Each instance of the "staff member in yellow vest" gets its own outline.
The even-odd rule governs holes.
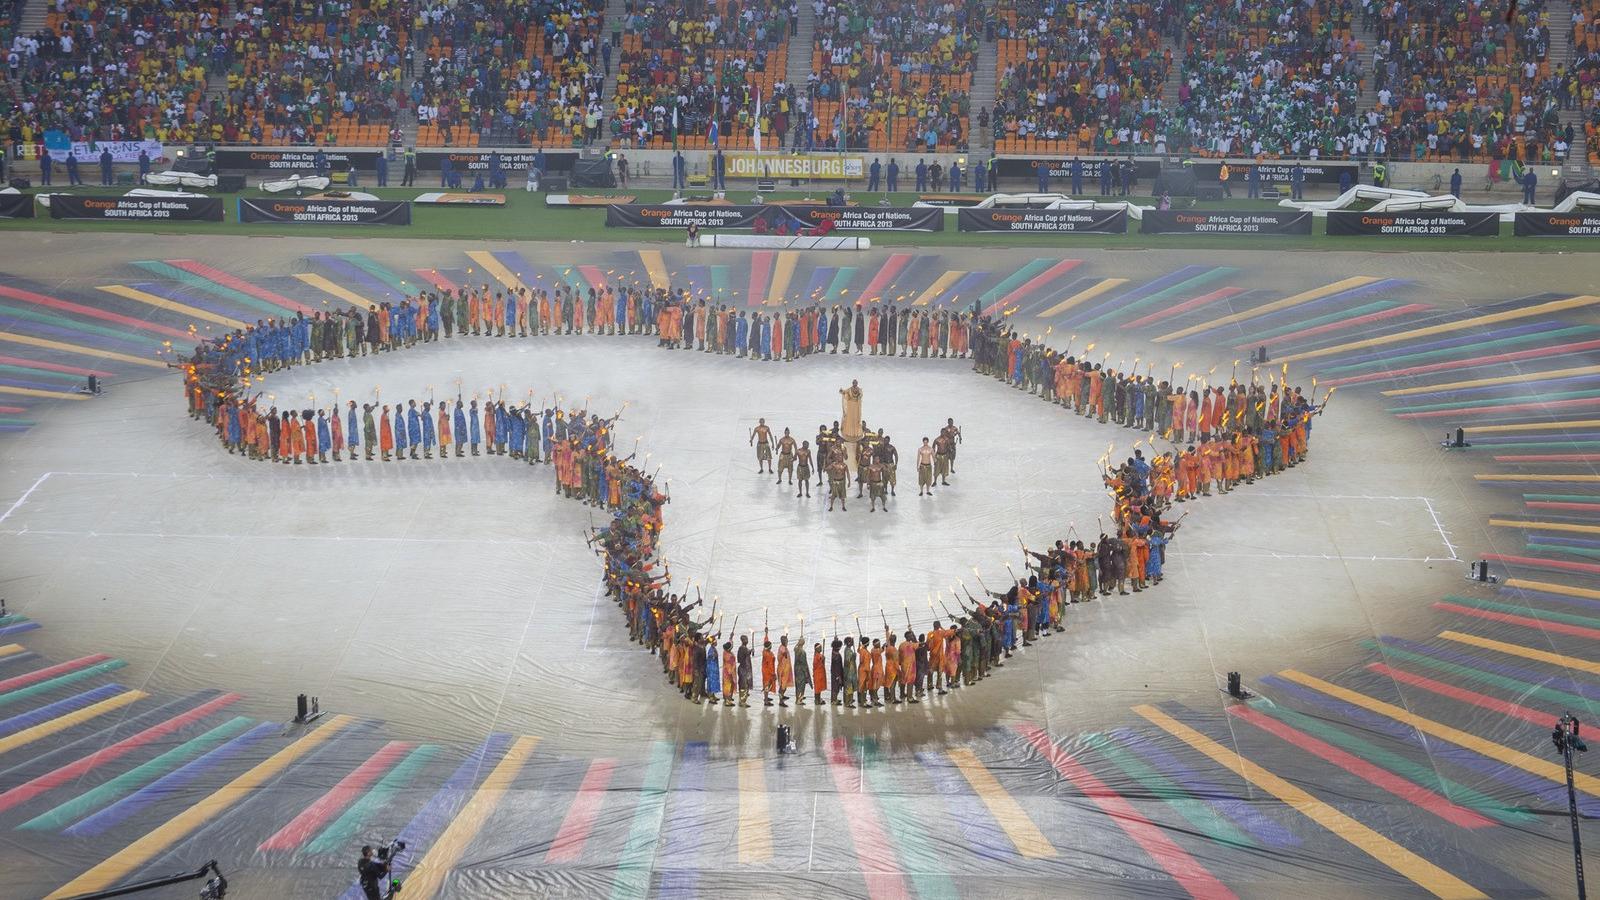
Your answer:
[[[1229,184],[1231,173],[1229,165],[1224,161],[1220,167],[1218,176],[1223,195],[1225,198],[1232,198],[1231,190]]]

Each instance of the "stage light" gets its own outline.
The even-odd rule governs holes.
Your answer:
[[[1445,449],[1461,449],[1470,448],[1472,445],[1465,440],[1465,433],[1463,428],[1458,427],[1453,434],[1447,432],[1441,442],[1441,447]]]

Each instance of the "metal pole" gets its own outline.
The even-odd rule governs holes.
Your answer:
[[[1586,900],[1586,890],[1579,824],[1579,816],[1575,790],[1573,763],[1574,749],[1570,734],[1563,742],[1563,751],[1569,808],[1569,813],[1578,900]]]

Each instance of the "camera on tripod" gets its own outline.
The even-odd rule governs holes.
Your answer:
[[[401,880],[394,871],[394,864],[400,853],[406,849],[406,842],[397,838],[376,850],[377,859],[389,867],[388,890],[384,897],[393,898],[401,892],[402,886]]]

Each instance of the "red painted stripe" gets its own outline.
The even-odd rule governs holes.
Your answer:
[[[0,682],[0,694],[33,684],[64,674],[109,660],[111,656],[104,654],[93,654],[23,674]]]
[[[1358,326],[1424,312],[1435,311],[1436,308],[1426,304],[1415,303],[1324,324],[1272,337],[1270,341],[1275,345],[1280,345],[1298,340]],[[1252,342],[1247,344],[1236,345],[1234,349],[1249,349],[1260,342]]]
[[[1600,639],[1600,629],[1542,620],[1533,618],[1462,606],[1442,601],[1432,603],[1433,608],[1471,616],[1482,619],[1593,639]]]
[[[1440,795],[1262,713],[1248,706],[1234,705],[1227,708],[1229,713],[1382,789],[1459,827],[1477,829],[1495,825],[1491,820],[1471,810],[1459,806]]]
[[[301,847],[332,818],[353,803],[361,793],[416,745],[411,743],[396,741],[387,744],[345,777],[331,789],[258,847],[260,851],[291,850]]]
[[[1566,454],[1533,454],[1497,455],[1493,458],[1499,462],[1591,462],[1600,461],[1600,454],[1590,453],[1568,453]]]
[[[1413,419],[1451,417],[1466,415],[1485,415],[1600,406],[1600,398],[1581,398],[1576,399],[1505,404],[1457,409],[1395,414],[1398,419]]]
[[[1600,349],[1600,339],[1582,342],[1568,343],[1484,356],[1473,355],[1463,359],[1429,364],[1329,380],[1323,383],[1331,386],[1385,380],[1401,376],[1417,375],[1463,368],[1475,368],[1486,365],[1528,359],[1544,359],[1572,353]],[[1472,348],[1466,347],[1461,351],[1470,353]]]
[[[912,253],[897,253],[891,255],[880,270],[874,276],[865,289],[855,302],[857,306],[880,301],[884,291],[912,260]]]
[[[0,296],[22,301],[30,304],[72,313],[145,331],[150,331],[185,340],[191,339],[191,335],[186,331],[107,311],[12,287],[0,286]]]
[[[579,265],[579,270],[588,282],[590,286],[598,290],[606,284],[606,277],[604,272],[594,265]]]
[[[864,877],[870,900],[909,900],[910,895],[902,872],[894,863],[896,856],[888,841],[878,810],[865,793],[860,770],[844,738],[834,738],[828,742],[828,763],[844,813],[858,864]]]
[[[424,280],[430,283],[438,290],[455,290],[457,286],[450,280],[434,269],[419,269],[413,269],[414,273]]]
[[[1015,725],[1016,731],[1030,741],[1058,772],[1070,781],[1108,815],[1193,897],[1236,897],[1229,889],[1120,795],[1114,792],[1069,754],[1055,745],[1042,729],[1032,725]]]
[[[1366,668],[1394,679],[1477,707],[1517,718],[1542,727],[1550,725],[1553,720],[1553,714],[1541,712],[1528,707],[1458,687],[1427,677],[1396,668],[1382,662],[1373,662]]]
[[[80,759],[37,777],[0,794],[0,813],[8,810],[78,778],[137,749],[204,718],[240,699],[242,695],[229,693],[216,697],[191,710],[148,728]]]
[[[37,361],[20,357],[5,355],[0,355],[0,364],[7,364],[82,376],[95,375],[102,377],[111,377],[112,373],[101,370],[83,368],[75,366]],[[9,411],[21,411],[19,408]]]
[[[1590,511],[1600,510],[1600,504],[1553,501],[1529,501],[1524,504],[1528,509],[1548,509],[1557,510]]]
[[[23,413],[27,411],[27,408],[23,407],[7,406],[0,406],[0,413]]]
[[[1596,575],[1600,575],[1600,564],[1576,562],[1494,553],[1484,553],[1482,559],[1500,561],[1526,567],[1548,569]]]
[[[983,315],[990,316],[1014,303],[1018,302],[1031,293],[1045,286],[1052,280],[1060,277],[1080,265],[1082,260],[1067,259],[1059,262],[1010,292],[983,311]]]
[[[747,306],[753,307],[762,305],[765,301],[765,297],[772,268],[775,257],[774,251],[753,251],[751,258],[751,270],[747,295]]]
[[[291,310],[311,314],[317,311],[312,307],[253,284],[209,265],[191,259],[164,260],[168,265],[210,280],[217,284]]]
[[[1243,293],[1245,289],[1236,287],[1225,287],[1199,296],[1170,307],[1163,308],[1143,317],[1121,325],[1123,329],[1142,327],[1170,317],[1182,314]]]
[[[545,863],[574,862],[580,858],[585,844],[597,819],[603,803],[606,790],[616,765],[615,759],[596,759],[589,767],[571,806],[558,831],[545,858]]]

